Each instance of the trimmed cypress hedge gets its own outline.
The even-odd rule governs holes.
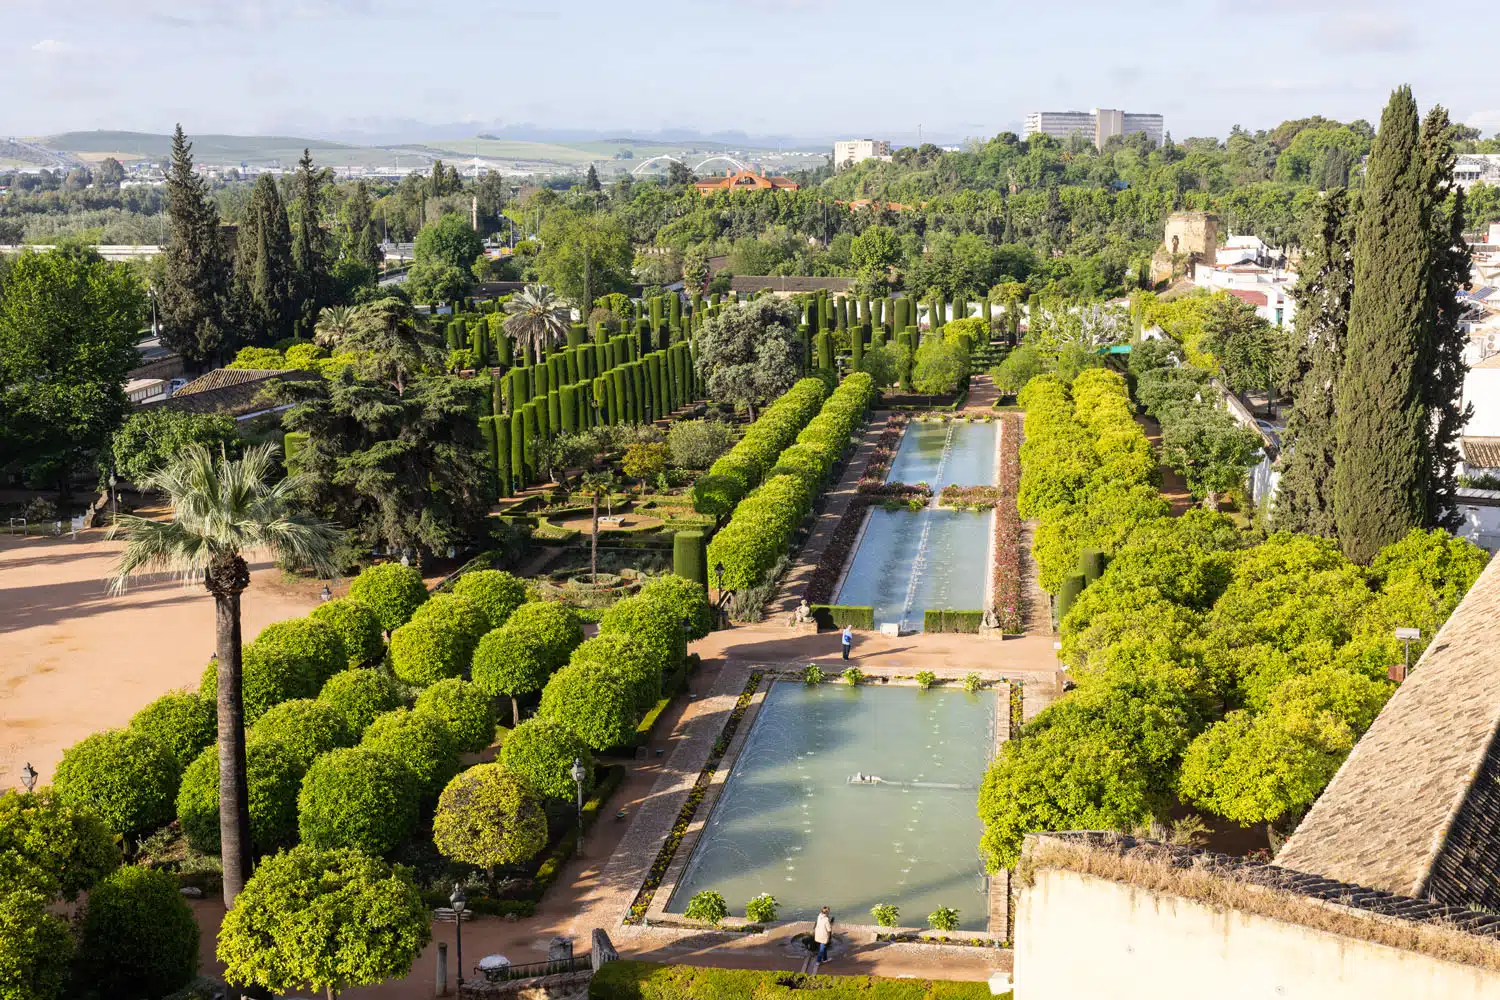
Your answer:
[[[874,606],[811,605],[811,610],[814,618],[820,628],[842,628],[846,625],[858,629],[874,631]]]

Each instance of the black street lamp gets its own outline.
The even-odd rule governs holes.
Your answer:
[[[24,765],[21,772],[21,777],[22,783],[27,793],[33,792],[39,775],[28,760]]]
[[[724,589],[724,585],[723,581],[725,570],[724,564],[720,561],[715,565],[714,569],[717,579],[718,589],[721,595]]]
[[[457,983],[461,987],[464,981],[464,969],[462,957],[462,939],[461,935],[462,917],[466,907],[467,898],[460,884],[456,884],[450,897],[450,903],[454,913],[456,932]]]
[[[570,774],[575,783],[576,791],[578,834],[578,851],[581,855],[583,843],[583,817],[582,812],[583,804],[584,782],[587,775],[584,766],[579,758],[575,758],[570,769]]]
[[[332,593],[328,584],[326,582],[320,593],[320,600],[325,603],[329,602],[332,598]]]

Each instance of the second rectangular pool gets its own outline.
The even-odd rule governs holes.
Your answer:
[[[993,513],[936,509],[912,510],[887,510],[874,506],[868,513],[869,519],[835,601],[838,605],[874,606],[874,623],[900,622],[904,631],[921,630],[926,609],[977,610],[985,607],[990,563],[989,550]]]

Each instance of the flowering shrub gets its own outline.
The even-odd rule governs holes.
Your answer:
[[[1011,413],[1001,417],[1001,437],[998,475],[1000,492],[1005,499],[996,506],[995,533],[995,558],[993,587],[994,611],[1003,634],[1021,634],[1023,630],[1022,599],[1023,582],[1020,562],[1021,550],[1021,522],[1016,500],[1020,477],[1020,420]]]
[[[992,509],[1004,500],[1004,492],[999,486],[962,486],[950,484],[944,487],[939,495],[939,502],[941,506],[970,510]]]

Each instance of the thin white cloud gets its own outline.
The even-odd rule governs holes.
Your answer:
[[[1321,38],[1333,51],[1357,55],[1406,51],[1415,47],[1417,42],[1415,25],[1402,15],[1393,12],[1385,13],[1366,10],[1339,13],[1325,19],[1322,26]]]
[[[55,39],[48,38],[39,41],[31,46],[32,51],[45,55],[59,55],[66,54],[76,51],[76,47],[69,43]]]

